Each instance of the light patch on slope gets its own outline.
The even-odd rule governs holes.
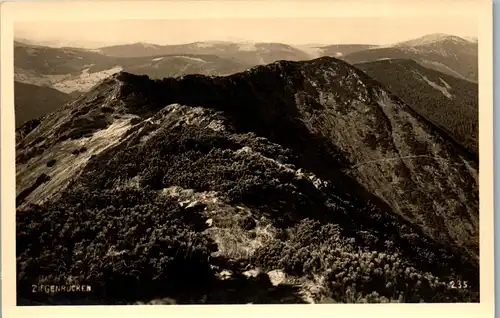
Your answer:
[[[65,93],[80,92],[86,92],[96,84],[102,80],[112,75],[121,71],[121,67],[118,66],[113,68],[90,74],[88,69],[84,69],[79,75],[64,74],[48,75],[38,74],[32,71],[18,68],[15,69],[14,76],[15,80],[22,83],[35,85],[38,86],[48,86]],[[93,65],[88,65],[89,67]]]
[[[22,178],[25,180],[17,180],[29,185],[28,180],[34,180],[44,172],[50,177],[49,181],[41,185],[37,188],[28,196],[23,204],[32,203],[40,203],[48,199],[63,189],[71,179],[77,175],[86,164],[92,155],[96,155],[116,144],[130,127],[130,117],[119,119],[106,128],[95,133],[92,137],[75,140],[66,141],[58,144],[45,152],[33,162],[30,162],[30,168],[19,169],[19,171],[24,171],[29,170],[29,175],[18,175],[17,178]],[[76,156],[71,152],[82,147],[88,148],[86,151]],[[51,159],[55,159],[56,163],[53,168],[46,167],[46,163]]]
[[[399,47],[397,46],[421,46],[443,41],[445,40],[452,41],[456,43],[460,43],[462,39],[455,36],[452,36],[448,34],[438,33],[433,33],[435,34],[431,34],[424,36],[408,41],[398,43],[393,46]]]
[[[450,99],[452,99],[452,95],[451,94],[448,90],[449,88],[446,86],[441,86],[438,84],[430,80],[425,76],[417,72],[414,73],[416,73],[430,85],[430,86],[439,91],[445,96]]]
[[[267,246],[276,239],[277,232],[272,222],[265,217],[256,218],[252,210],[248,207],[241,205],[233,205],[227,204],[220,193],[213,191],[198,192],[192,189],[186,189],[176,186],[157,191],[159,196],[175,198],[181,207],[187,208],[204,205],[202,213],[206,219],[207,227],[204,232],[211,237],[217,245],[217,251],[212,254],[213,257],[222,257],[237,260],[251,259],[257,249]],[[287,275],[283,270],[276,268],[266,273],[259,268],[253,268],[242,273],[248,278],[256,277],[260,274],[267,274],[271,282],[275,286],[282,284],[289,284],[297,287],[303,291],[299,294],[306,302],[309,288],[303,290],[305,286],[297,278]],[[232,270],[215,265],[211,265],[212,269],[218,272],[217,277],[222,280],[230,279],[233,274]],[[255,227],[250,230],[242,228],[242,221],[249,218],[255,220]],[[281,302],[277,298],[277,303]]]
[[[400,49],[404,52],[411,53],[418,53],[420,52],[417,48],[413,47],[404,47]]]
[[[25,50],[28,55],[38,55],[38,50],[32,48],[28,48]]]
[[[198,58],[187,56],[176,56],[174,57],[182,58],[188,60],[204,63],[205,61],[205,60]]]
[[[216,242],[218,249],[213,256],[222,256],[237,259],[244,259],[252,256],[256,249],[265,245],[272,241],[275,236],[275,230],[271,223],[264,220],[256,220],[256,226],[252,231],[256,234],[252,237],[250,232],[240,227],[241,221],[246,218],[252,217],[251,209],[245,206],[236,206],[227,204],[219,193],[214,191],[210,191],[198,192],[192,189],[186,189],[176,186],[161,189],[157,194],[160,196],[176,198],[180,206],[186,208],[194,207],[201,204],[205,205],[203,211],[208,227],[205,231]]]
[[[439,47],[433,47],[432,52],[439,54],[446,57],[453,55],[455,54],[451,53],[442,47],[438,46]],[[456,58],[456,55],[455,56]]]
[[[312,47],[302,46],[298,46],[297,48],[312,58],[316,58],[321,57],[324,53],[324,49],[323,49],[319,47]]]
[[[116,67],[98,72],[90,73],[89,74],[88,69],[83,70],[79,76],[61,81],[54,84],[53,85],[54,88],[65,93],[69,93],[77,91],[82,92],[88,91],[88,90],[101,81],[110,76],[121,71],[123,67],[117,66]]]
[[[152,49],[157,48],[157,45],[153,45],[155,44],[141,42],[140,45],[141,45],[145,48],[149,48],[147,49],[154,48]]]
[[[464,76],[447,66],[439,62],[428,60],[423,59],[418,61],[422,66],[437,70],[446,74],[447,74],[463,79],[467,80]]]
[[[159,57],[157,58],[153,58],[152,61],[158,61],[163,60],[163,57]]]
[[[195,44],[196,47],[201,48],[210,48],[216,46],[212,43],[206,42],[199,42]]]
[[[257,48],[254,42],[242,42],[237,44],[240,51],[256,51],[257,49]]]
[[[440,79],[440,80],[447,89],[451,89],[451,86],[445,81],[441,78]]]

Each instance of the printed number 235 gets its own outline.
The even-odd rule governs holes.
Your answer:
[[[463,289],[468,288],[468,282],[466,281],[451,281],[450,283],[450,287],[453,289]]]

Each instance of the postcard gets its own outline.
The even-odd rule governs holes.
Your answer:
[[[5,3],[1,5],[2,261],[3,312],[8,317],[75,315],[268,315],[274,313],[332,315],[414,315],[493,316],[493,133],[492,10],[489,1],[213,1],[100,1]]]

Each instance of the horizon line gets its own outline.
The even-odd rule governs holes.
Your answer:
[[[374,46],[378,47],[397,44],[417,39],[422,37],[439,34],[449,36],[453,36],[461,38],[465,40],[471,39],[478,39],[477,35],[459,35],[448,33],[437,32],[433,33],[427,33],[417,37],[413,37],[406,40],[383,44],[368,43],[359,43],[355,42],[349,43],[341,43],[329,42],[331,43],[322,42],[298,43],[295,44],[286,42],[249,40],[243,39],[229,39],[225,40],[217,39],[192,41],[175,43],[161,43],[153,41],[140,41],[118,42],[114,43],[110,42],[107,44],[101,41],[95,41],[95,45],[82,45],[83,43],[78,46],[71,45],[57,44],[55,43],[74,42],[61,39],[39,40],[22,36],[24,37],[16,37],[14,34],[14,42],[20,42],[27,45],[35,45],[56,48],[73,48],[90,50],[103,48],[107,47],[128,45],[141,44],[147,44],[159,46],[167,46],[186,45],[198,43],[208,43],[213,42],[237,44],[250,43],[279,44],[283,44],[291,46],[308,46],[311,48],[319,48],[323,46],[340,45],[361,45]],[[92,43],[92,41],[83,41],[88,43]],[[28,42],[36,42],[34,43],[25,43]]]

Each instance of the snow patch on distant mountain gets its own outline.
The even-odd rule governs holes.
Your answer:
[[[200,58],[198,58],[187,56],[175,56],[175,57],[184,59],[203,63],[206,61]]]
[[[242,42],[237,44],[240,51],[256,51],[257,49],[256,44],[253,42]]]
[[[441,33],[434,33],[411,40],[397,43],[393,46],[398,47],[411,47],[422,46],[431,44],[443,41],[451,41],[457,43],[462,43],[468,41],[464,39],[457,36],[450,35]]]
[[[402,50],[409,53],[420,53],[424,54],[430,52],[446,57],[449,57],[455,54],[449,51],[438,45],[436,45],[431,47],[427,46],[407,47],[399,48]]]
[[[163,57],[159,57],[157,58],[153,58],[152,61],[158,61],[163,60]]]
[[[137,43],[141,45],[145,48],[149,49],[153,49],[157,48],[157,45],[151,44],[152,43],[139,42],[141,43]]]
[[[196,45],[195,46],[199,48],[211,48],[215,46],[215,44],[214,43],[206,42],[198,42],[194,44]]]

